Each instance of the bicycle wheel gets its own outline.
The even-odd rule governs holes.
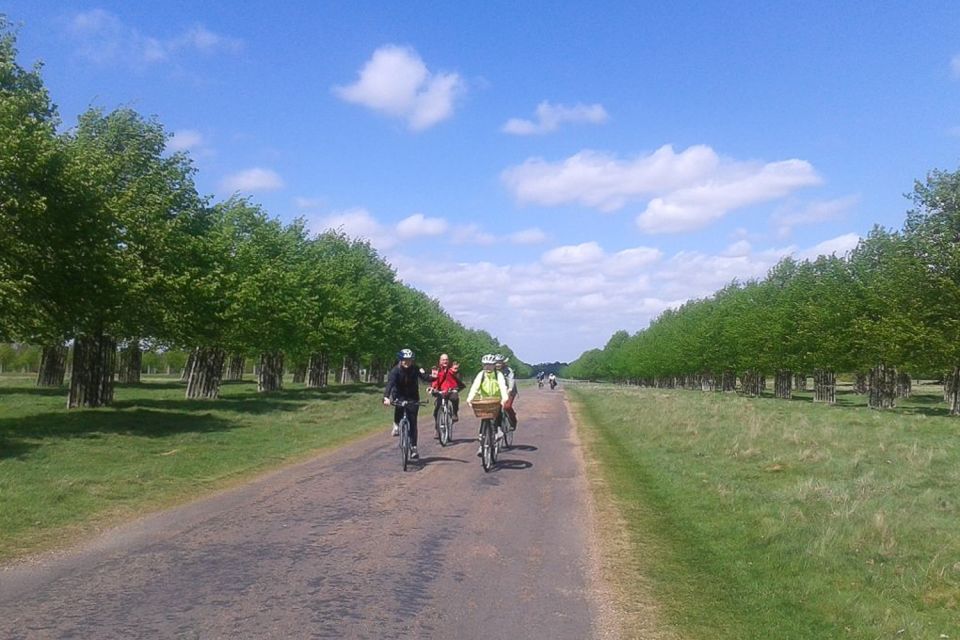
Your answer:
[[[453,425],[453,419],[452,406],[448,403],[446,406],[446,410],[444,416],[446,427],[446,444],[450,444],[453,439],[452,435]]]
[[[409,422],[405,415],[400,423],[400,441],[399,445],[401,454],[402,464],[402,470],[406,471],[408,466],[410,446],[409,443]]]
[[[511,448],[513,444],[513,436],[514,428],[508,416],[504,415],[502,420],[503,424],[502,429],[504,433],[504,444],[505,448]]]
[[[441,446],[446,446],[449,442],[449,417],[448,408],[446,402],[443,402],[437,415],[438,435]]]
[[[494,433],[491,419],[484,419],[481,431],[481,439],[482,453],[481,460],[484,471],[487,472],[493,467],[495,460],[495,452]]]

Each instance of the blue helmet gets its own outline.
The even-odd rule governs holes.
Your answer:
[[[397,360],[410,359],[414,359],[414,352],[410,349],[406,348],[400,350],[397,354]]]

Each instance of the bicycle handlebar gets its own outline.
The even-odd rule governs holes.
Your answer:
[[[395,400],[391,400],[390,405],[400,407],[412,406],[414,405],[419,406],[423,406],[427,404],[427,403],[421,401],[417,402],[405,400],[401,401]]]

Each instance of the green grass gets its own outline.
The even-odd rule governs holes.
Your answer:
[[[795,400],[754,399],[718,394],[596,385],[569,385],[568,390],[579,412],[588,448],[628,528],[633,556],[620,561],[620,587],[628,593],[651,584],[665,621],[682,636],[694,638],[810,638],[960,638],[960,419],[947,417],[936,387],[923,388],[899,409],[882,413],[861,407],[863,399],[843,393],[840,406],[813,405],[805,393]]]
[[[220,401],[193,401],[184,399],[184,386],[171,379],[153,378],[140,385],[118,385],[113,408],[66,411],[66,389],[35,389],[32,377],[0,376],[0,560],[70,542],[99,528],[242,481],[262,471],[308,457],[311,452],[330,447],[389,424],[390,417],[380,404],[381,389],[371,385],[334,386],[321,390],[308,390],[297,384],[277,394],[258,394],[253,383],[226,383]]]

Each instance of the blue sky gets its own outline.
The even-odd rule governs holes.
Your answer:
[[[453,316],[508,343],[527,362],[574,360],[583,350],[602,346],[617,328],[637,332],[665,308],[711,293],[731,280],[762,276],[782,256],[849,250],[875,223],[899,228],[909,204],[903,195],[932,168],[956,170],[960,151],[960,2],[941,2],[438,3],[306,2],[96,2],[31,0],[0,5],[19,30],[20,63],[43,60],[45,81],[67,127],[88,107],[130,107],[159,119],[172,134],[171,147],[190,151],[198,170],[198,187],[217,201],[239,190],[285,221],[304,216],[315,231],[334,226],[371,240],[406,282],[437,298]]]

